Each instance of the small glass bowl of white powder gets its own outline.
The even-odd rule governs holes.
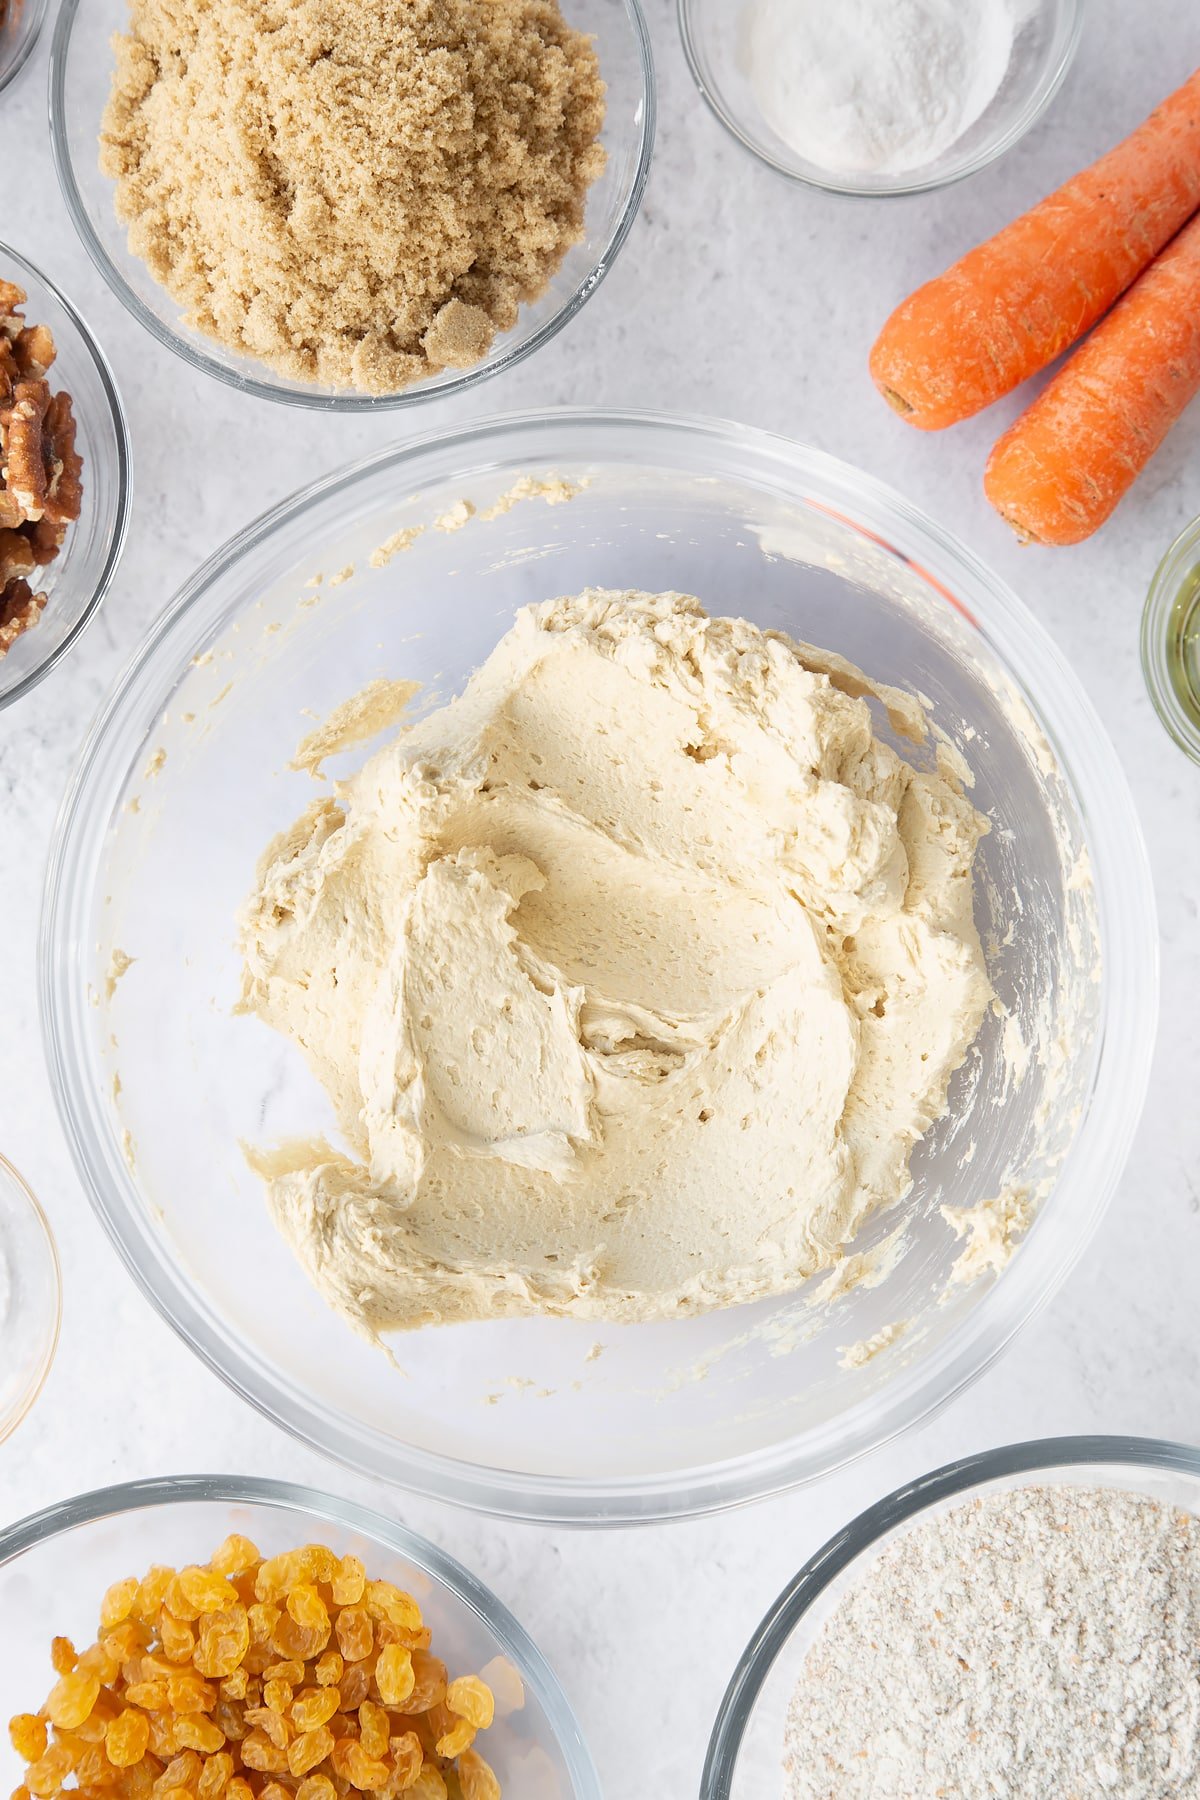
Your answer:
[[[757,1629],[726,1692],[708,1749],[700,1800],[886,1800],[945,1793],[962,1800],[1009,1794],[1153,1800],[1200,1790],[1200,1450],[1155,1440],[1082,1436],[1052,1439],[987,1451],[913,1482],[858,1516],[809,1560]]]
[[[37,1398],[49,1372],[57,1346],[61,1315],[61,1280],[57,1253],[50,1226],[35,1196],[16,1169],[0,1155],[0,1444],[17,1427]]]
[[[858,197],[909,194],[939,188],[980,170],[1016,143],[1046,108],[1066,75],[1082,28],[1083,0],[743,0],[677,0],[684,50],[700,92],[722,123],[745,147],[790,180]]]

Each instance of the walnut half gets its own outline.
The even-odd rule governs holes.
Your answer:
[[[78,519],[82,505],[82,461],[76,446],[76,426],[70,394],[52,391],[46,376],[56,357],[53,335],[46,326],[26,324],[22,311],[27,296],[18,285],[0,278],[0,658],[37,620],[48,596],[33,591],[27,578],[52,563],[63,545],[67,527]]]

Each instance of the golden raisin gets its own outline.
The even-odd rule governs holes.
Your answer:
[[[255,1593],[258,1602],[271,1603],[281,1599],[296,1582],[302,1579],[303,1567],[300,1553],[292,1551],[267,1559],[259,1566],[255,1581]]]
[[[472,1749],[467,1749],[458,1758],[457,1771],[464,1800],[500,1800],[501,1792],[500,1785],[490,1765]]]
[[[161,1772],[162,1764],[151,1754],[147,1754],[141,1762],[117,1773],[115,1791],[121,1800],[152,1800],[153,1783]]]
[[[262,1731],[278,1749],[285,1751],[292,1735],[288,1723],[281,1714],[265,1707],[247,1707],[244,1717],[250,1725]]]
[[[280,1774],[288,1771],[288,1762],[286,1750],[277,1746],[262,1729],[254,1729],[242,1740],[240,1748],[242,1760],[246,1767],[257,1772]]]
[[[181,1664],[190,1661],[194,1653],[196,1641],[195,1634],[190,1624],[178,1619],[168,1610],[163,1610],[160,1621],[160,1637],[164,1654],[168,1661]]]
[[[258,1800],[292,1800],[292,1792],[291,1788],[278,1781],[268,1781],[262,1787],[259,1794]]]
[[[137,1598],[139,1584],[136,1578],[130,1577],[112,1584],[106,1592],[101,1603],[100,1622],[102,1627],[111,1628],[120,1624],[130,1616]]]
[[[236,1776],[229,1781],[224,1791],[224,1800],[255,1800],[254,1791],[249,1782],[244,1777]]]
[[[73,1759],[65,1747],[57,1744],[50,1746],[42,1757],[27,1768],[25,1775],[25,1785],[33,1796],[39,1797],[53,1795],[60,1789],[73,1768]]]
[[[186,1750],[181,1754],[175,1756],[166,1766],[154,1784],[154,1794],[160,1795],[171,1789],[178,1788],[191,1789],[197,1783],[203,1766],[200,1757],[190,1750]]]
[[[77,1790],[95,1786],[108,1787],[116,1782],[118,1772],[100,1745],[88,1745],[83,1751],[75,1766],[74,1773]]]
[[[291,1717],[299,1732],[308,1732],[328,1723],[329,1719],[339,1710],[340,1697],[336,1688],[308,1688],[294,1700],[291,1709]]]
[[[245,1700],[249,1680],[244,1666],[239,1666],[220,1682],[220,1691],[223,1697],[229,1700]]]
[[[262,1671],[264,1679],[268,1683],[276,1681],[288,1683],[293,1688],[304,1681],[306,1670],[305,1663],[294,1660],[270,1662]]]
[[[226,1700],[219,1700],[213,1710],[213,1720],[220,1728],[229,1742],[240,1742],[247,1732],[241,1708]]]
[[[416,1779],[423,1761],[423,1750],[420,1740],[414,1732],[409,1731],[390,1740],[390,1748],[393,1764],[393,1772],[400,1790],[408,1789]]]
[[[227,1577],[237,1575],[252,1569],[260,1560],[260,1553],[251,1540],[241,1534],[231,1534],[220,1545],[210,1560],[210,1567],[216,1574]]]
[[[335,1773],[343,1776],[354,1787],[364,1792],[381,1789],[387,1782],[390,1772],[385,1762],[369,1756],[358,1741],[352,1738],[341,1738],[335,1742],[331,1758]]]
[[[439,1659],[425,1652],[415,1651],[411,1654],[415,1679],[413,1691],[405,1702],[405,1710],[411,1714],[419,1714],[427,1712],[444,1700],[447,1689],[447,1672],[445,1664]]]
[[[52,1639],[50,1660],[53,1668],[57,1674],[66,1674],[73,1670],[77,1661],[77,1653],[71,1640],[64,1636],[57,1636]]]
[[[227,1751],[222,1751],[207,1757],[197,1785],[198,1800],[219,1800],[233,1776],[235,1767],[232,1755]]]
[[[425,1762],[408,1792],[407,1800],[448,1800],[448,1791],[444,1778],[433,1764]]]
[[[289,1592],[286,1602],[287,1612],[297,1624],[308,1630],[328,1633],[330,1626],[329,1614],[316,1587],[308,1584],[299,1584]]]
[[[437,1739],[436,1748],[438,1755],[447,1760],[453,1760],[471,1745],[475,1736],[475,1728],[467,1720],[459,1718],[449,1731]]]
[[[250,1627],[246,1610],[238,1603],[230,1607],[203,1615],[199,1624],[199,1638],[194,1655],[194,1664],[201,1674],[214,1678],[222,1678],[231,1674],[240,1664],[250,1646]]]
[[[196,1616],[224,1610],[237,1603],[237,1596],[230,1584],[224,1577],[204,1568],[191,1566],[179,1571],[178,1584],[190,1607],[195,1607]]]
[[[185,1623],[194,1623],[199,1616],[200,1609],[189,1600],[184,1590],[178,1572],[168,1585],[163,1601],[163,1610],[174,1618]]]
[[[101,1686],[106,1686],[117,1677],[121,1659],[110,1650],[102,1640],[86,1648],[78,1657],[74,1674],[94,1677]]]
[[[339,1611],[335,1627],[339,1648],[346,1662],[359,1662],[369,1656],[374,1646],[374,1636],[371,1620],[366,1610],[358,1606],[349,1606]]]
[[[287,1761],[290,1772],[295,1778],[306,1775],[332,1754],[335,1738],[326,1726],[321,1725],[298,1736],[287,1748]]]
[[[346,1669],[338,1688],[342,1711],[355,1712],[364,1699],[370,1695],[371,1673],[366,1662],[352,1664]]]
[[[64,1730],[73,1730],[89,1716],[99,1695],[101,1683],[94,1674],[71,1672],[61,1676],[47,1698],[45,1709],[52,1725]]]
[[[130,1684],[126,1687],[125,1696],[130,1704],[151,1712],[164,1710],[169,1704],[168,1685],[162,1678]]]
[[[26,1762],[35,1762],[44,1755],[47,1747],[48,1737],[45,1721],[36,1715],[25,1713],[14,1716],[9,1723],[10,1739],[18,1755]]]
[[[191,1748],[207,1756],[215,1754],[222,1749],[226,1741],[223,1733],[213,1720],[200,1713],[191,1713],[182,1716],[176,1721],[174,1732],[175,1743],[179,1749]]]
[[[356,1604],[361,1600],[366,1588],[365,1567],[359,1559],[350,1554],[341,1559],[331,1579],[332,1600],[339,1607]]]
[[[301,1781],[296,1791],[295,1800],[337,1800],[337,1790],[328,1776],[323,1774],[312,1774]]]
[[[193,1672],[182,1671],[169,1679],[167,1683],[169,1705],[174,1712],[182,1714],[208,1712],[216,1705],[217,1693],[214,1686]]]
[[[420,1630],[424,1624],[419,1606],[413,1598],[386,1581],[372,1581],[367,1584],[366,1603],[369,1612],[373,1618],[387,1619],[393,1624],[406,1629]]]
[[[150,1752],[165,1763],[169,1762],[176,1753],[174,1730],[176,1715],[159,1713],[148,1715],[150,1726]]]
[[[328,1625],[322,1630],[298,1624],[286,1611],[280,1617],[271,1634],[270,1644],[276,1658],[305,1661],[325,1648],[329,1633]]]
[[[108,1759],[116,1768],[127,1768],[141,1761],[149,1747],[149,1722],[144,1713],[134,1709],[127,1709],[110,1722],[106,1730],[105,1748]]]
[[[107,1630],[103,1642],[108,1653],[120,1664],[141,1654],[149,1638],[148,1628],[141,1622],[131,1617]]]
[[[155,1565],[148,1571],[139,1584],[133,1611],[136,1617],[149,1624],[155,1624],[161,1611],[166,1592],[174,1575],[173,1569],[160,1565]]]
[[[446,1695],[446,1704],[453,1713],[465,1719],[477,1729],[486,1729],[492,1725],[495,1711],[494,1697],[490,1688],[477,1676],[468,1675],[457,1679],[449,1684]]]
[[[368,1755],[378,1759],[383,1758],[388,1750],[390,1731],[388,1715],[385,1709],[368,1700],[360,1706],[358,1715],[360,1729],[359,1740]]]
[[[252,1641],[255,1645],[268,1643],[281,1615],[278,1608],[270,1604],[256,1603],[247,1609]]]
[[[414,1690],[415,1680],[412,1653],[395,1645],[388,1645],[380,1653],[375,1666],[375,1679],[381,1699],[386,1707],[403,1707]]]
[[[314,1671],[317,1683],[323,1687],[335,1686],[340,1680],[344,1671],[344,1660],[337,1651],[326,1651],[317,1661]]]
[[[290,1707],[293,1695],[293,1687],[289,1681],[278,1679],[269,1679],[264,1682],[263,1693],[263,1700],[268,1709],[275,1712],[283,1713]]]

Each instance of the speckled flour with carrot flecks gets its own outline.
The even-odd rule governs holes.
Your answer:
[[[1147,1497],[1114,1489],[1045,1485],[990,1493],[920,1521],[888,1546],[830,1616],[806,1658],[789,1713],[785,1752],[787,1800],[909,1800],[1059,1797],[1063,1800],[1181,1800],[1200,1795],[1200,1520]]]

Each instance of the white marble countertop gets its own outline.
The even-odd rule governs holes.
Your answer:
[[[319,418],[248,401],[190,371],[140,331],[90,267],[59,198],[46,131],[47,32],[16,86],[0,98],[1,233],[48,271],[85,313],[114,364],[128,410],[137,467],[131,541],[114,588],[86,637],[48,681],[0,717],[0,1144],[45,1201],[63,1254],[66,1310],[59,1356],[35,1412],[0,1451],[0,1524],[78,1490],[143,1475],[207,1469],[287,1475],[365,1499],[444,1545],[488,1582],[525,1622],[560,1674],[592,1746],[609,1800],[694,1795],[713,1714],[736,1660],[763,1610],[823,1536],[896,1484],[953,1456],[1008,1440],[1057,1432],[1124,1431],[1200,1440],[1200,1112],[1195,1103],[1195,997],[1200,987],[1200,774],[1167,741],[1145,697],[1137,662],[1138,613],[1158,555],[1200,505],[1200,405],[1183,422],[1113,523],[1088,545],[1062,552],[1020,549],[984,502],[979,481],[987,449],[1016,402],[941,437],[913,434],[885,411],[866,377],[866,350],[887,309],[911,287],[1109,145],[1189,72],[1197,41],[1177,0],[1092,0],[1080,56],[1047,117],[998,166],[947,192],[903,201],[851,202],[795,189],[759,166],[726,136],[696,96],[676,37],[673,0],[647,0],[660,73],[660,137],[644,210],[615,270],[581,315],[546,351],[467,399],[367,421]],[[720,1518],[609,1534],[540,1529],[462,1514],[357,1480],[268,1425],[202,1367],[134,1289],[94,1222],[65,1149],[42,1062],[33,965],[43,863],[61,790],[90,716],[125,658],[191,568],[263,507],[355,454],[472,414],[562,402],[655,406],[727,415],[806,439],[883,477],[961,536],[1008,578],[1065,647],[1113,736],[1136,795],[1156,872],[1166,979],[1152,1097],[1108,1222],[1066,1286],[994,1369],[934,1423],[817,1487]]]

